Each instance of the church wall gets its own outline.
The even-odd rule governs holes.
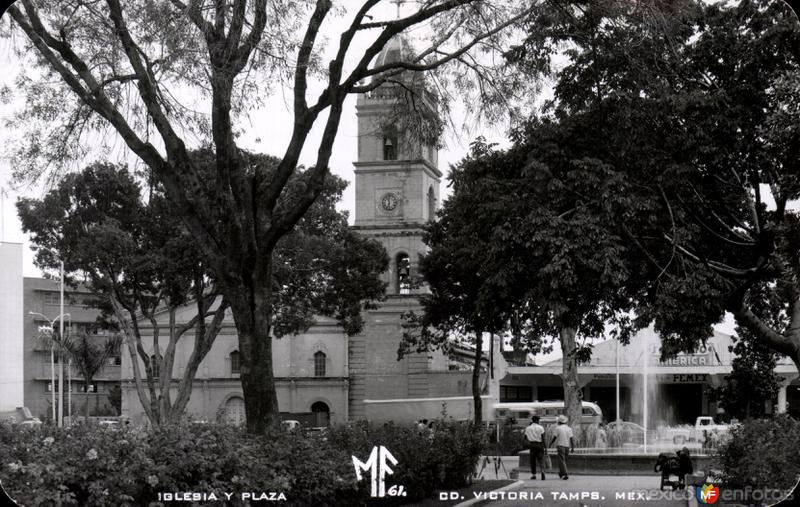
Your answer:
[[[347,337],[333,319],[319,318],[319,322],[304,334],[273,339],[273,365],[280,412],[303,413],[310,412],[312,402],[323,401],[329,406],[332,422],[344,422],[347,417],[348,384],[347,351]],[[190,418],[212,421],[217,420],[218,413],[231,397],[243,397],[239,373],[232,373],[230,353],[238,349],[238,340],[231,317],[227,315],[223,328],[198,369],[191,396],[186,412]],[[122,357],[123,404],[121,412],[135,422],[144,421],[144,413],[133,383],[133,369],[129,353],[125,350]],[[185,370],[193,344],[193,336],[187,333],[179,342],[175,354],[175,366],[173,370],[174,387],[171,391],[172,400],[177,398],[177,385]],[[326,369],[324,377],[315,377],[314,354],[317,350],[326,353]],[[143,344],[149,355],[154,351],[149,327],[143,327]],[[160,346],[165,347],[167,337],[162,337]],[[140,368],[144,373],[144,364],[139,359]]]
[[[292,418],[287,414],[303,414],[311,412],[311,404],[320,401],[326,403],[331,410],[330,415],[332,424],[339,424],[347,421],[347,384],[341,379],[311,379],[307,380],[276,379],[276,389],[280,410],[284,418]],[[239,379],[196,380],[186,411],[186,417],[193,421],[223,421],[226,402],[233,397],[243,398],[241,385]],[[139,401],[138,396],[132,381],[123,382],[122,415],[130,419],[134,425],[146,423],[146,417]],[[177,386],[170,391],[173,401],[177,396]]]
[[[471,395],[472,372],[468,371],[427,371],[427,377],[429,388],[429,395],[432,397],[457,396],[464,396]]]

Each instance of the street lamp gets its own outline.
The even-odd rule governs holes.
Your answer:
[[[55,384],[54,347],[54,343],[51,337],[50,343],[51,365],[51,386],[52,414],[53,420],[56,421],[59,427],[63,427],[63,408],[61,408],[63,404],[63,360],[59,362],[60,367],[59,382],[59,418],[56,417],[56,404],[55,397],[56,393]],[[39,316],[49,323],[49,332],[52,333],[56,321],[60,320],[60,331],[59,338],[63,340],[63,317],[69,318],[69,325],[71,329],[71,315],[62,313],[51,320],[45,314],[30,311],[28,314],[34,316]]]

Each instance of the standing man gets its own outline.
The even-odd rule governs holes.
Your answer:
[[[555,433],[550,442],[551,446],[555,443],[557,448],[559,471],[559,477],[564,480],[568,480],[567,457],[570,451],[574,453],[574,437],[573,430],[567,425],[568,419],[564,414],[558,416],[558,424],[556,428]]]
[[[540,416],[534,415],[531,423],[524,431],[525,436],[529,444],[530,449],[531,479],[536,480],[536,466],[538,461],[541,471],[541,480],[545,480],[545,463],[544,458],[546,451],[544,437],[545,429],[539,424]]]

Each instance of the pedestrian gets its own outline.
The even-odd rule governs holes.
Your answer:
[[[524,433],[529,444],[530,452],[531,479],[536,480],[536,467],[538,462],[541,472],[541,480],[545,480],[545,462],[544,458],[547,451],[544,438],[545,430],[539,423],[541,417],[534,415],[531,419],[531,424],[525,428]]]
[[[559,472],[559,477],[564,480],[568,480],[567,458],[570,451],[574,453],[574,435],[573,431],[568,425],[568,419],[564,414],[558,416],[558,424],[555,430],[555,433],[551,440],[550,445],[556,444],[558,458]]]
[[[677,452],[678,459],[679,463],[678,472],[679,483],[678,487],[682,490],[685,486],[685,479],[686,475],[691,475],[693,472],[693,464],[691,459],[689,449],[683,446],[682,450]]]

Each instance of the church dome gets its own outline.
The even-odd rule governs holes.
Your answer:
[[[413,58],[413,48],[407,37],[401,33],[391,38],[378,55],[375,61],[374,67],[378,67],[384,65],[401,61],[411,61]]]

